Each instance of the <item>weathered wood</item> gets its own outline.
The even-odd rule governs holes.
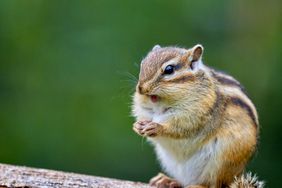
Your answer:
[[[150,186],[142,183],[113,179],[93,176],[62,172],[52,170],[40,169],[25,167],[14,166],[12,165],[0,164],[0,188],[15,187],[20,188],[18,187],[23,187],[27,188],[31,187],[38,188],[36,187],[53,188],[86,188],[84,187],[91,188],[150,188]]]

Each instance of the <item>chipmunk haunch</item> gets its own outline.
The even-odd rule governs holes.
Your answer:
[[[133,99],[132,112],[136,119],[132,129],[138,134],[147,137],[154,147],[158,158],[164,171],[169,175],[160,174],[151,180],[150,184],[159,187],[175,187],[179,186],[196,187],[227,187],[234,184],[234,178],[242,175],[244,168],[256,149],[259,125],[256,109],[252,102],[248,97],[240,83],[231,76],[213,69],[203,64],[202,57],[204,49],[202,45],[196,45],[189,49],[174,47],[161,47],[157,44],[141,62],[139,78]]]

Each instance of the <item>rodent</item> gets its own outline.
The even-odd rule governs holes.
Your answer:
[[[157,44],[141,62],[139,77],[133,99],[132,113],[136,120],[132,129],[138,134],[147,138],[153,145],[162,167],[168,176],[161,173],[150,180],[150,185],[160,187],[218,188],[225,187],[263,187],[263,183],[257,180],[249,184],[243,173],[246,165],[256,150],[259,131],[258,115],[254,105],[239,82],[230,75],[217,71],[203,64],[202,57],[204,49],[200,44],[188,49],[176,47],[161,47]],[[243,186],[243,182],[248,186]]]

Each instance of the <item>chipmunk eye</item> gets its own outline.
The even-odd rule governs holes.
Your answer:
[[[168,75],[173,73],[175,69],[176,68],[172,65],[167,65],[169,66],[166,66],[164,70],[164,74],[167,74]]]

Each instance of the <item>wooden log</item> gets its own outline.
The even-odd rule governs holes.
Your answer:
[[[105,188],[152,188],[148,185],[143,183],[120,180],[108,178],[77,174],[73,173],[69,173],[51,170],[25,167],[16,166],[4,164],[0,164],[0,188],[8,188],[12,187],[21,188],[37,188],[41,187],[48,188]]]

